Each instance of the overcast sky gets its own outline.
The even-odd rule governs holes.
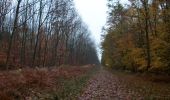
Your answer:
[[[84,22],[88,25],[89,28],[92,33],[92,37],[94,37],[94,39],[98,47],[99,47],[101,38],[100,35],[101,37],[101,30],[104,25],[105,25],[106,21],[107,13],[106,14],[107,10],[107,0],[74,0],[76,8],[78,11],[78,12],[82,18]],[[124,4],[128,2],[128,0],[119,0]]]

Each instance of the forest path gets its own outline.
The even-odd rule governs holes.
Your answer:
[[[98,73],[91,78],[87,84],[87,85],[84,89],[82,94],[81,95],[78,99],[81,100],[130,100],[135,96],[133,95],[137,96],[137,94],[132,91],[131,91],[124,87],[126,86],[123,84],[122,83],[120,77],[117,77],[119,76],[113,74],[110,72],[103,69],[101,69]],[[140,97],[138,97],[138,100],[140,100]]]

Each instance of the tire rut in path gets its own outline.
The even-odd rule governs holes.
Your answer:
[[[131,100],[134,96],[138,95],[132,91],[126,89],[119,78],[115,75],[105,70],[101,69],[101,71],[100,71],[90,79],[88,83],[86,88],[84,90],[80,97],[79,96],[78,100]],[[140,100],[142,99],[138,97],[137,99]]]

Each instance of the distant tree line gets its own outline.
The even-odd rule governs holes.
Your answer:
[[[32,67],[39,66],[58,66],[64,64],[78,65],[87,64],[99,63],[96,49],[95,45],[90,37],[90,32],[88,28],[81,19],[81,18],[77,13],[72,0],[1,0],[0,3],[0,66],[7,69],[11,68],[28,66]]]
[[[123,6],[119,1],[115,2],[112,0],[108,0],[109,13],[107,25],[105,27],[105,33],[106,33],[103,37],[104,39],[102,43],[102,50],[103,48],[102,57],[102,63],[107,66],[113,68],[118,69],[122,69],[134,71],[144,71],[159,72],[168,73],[170,74],[170,43],[170,1],[168,0],[129,0],[130,4],[127,6]]]

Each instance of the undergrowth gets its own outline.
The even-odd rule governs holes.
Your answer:
[[[75,99],[79,94],[89,78],[92,75],[97,71],[97,67],[95,67],[91,65],[88,65],[84,66],[72,66],[65,68],[59,67],[61,68],[53,68],[49,69],[45,68],[31,69],[30,68],[10,71],[1,71],[0,74],[0,100],[64,100],[68,100]]]
[[[162,81],[163,76],[155,75],[146,74],[145,76],[145,74],[137,73],[131,73],[127,72],[117,71],[113,70],[115,71],[112,71],[113,75],[116,75],[119,79],[119,80],[123,86],[124,84],[126,88],[126,90],[131,91],[133,91],[138,94],[145,100],[169,100],[170,98],[170,83],[168,82],[166,82]]]

